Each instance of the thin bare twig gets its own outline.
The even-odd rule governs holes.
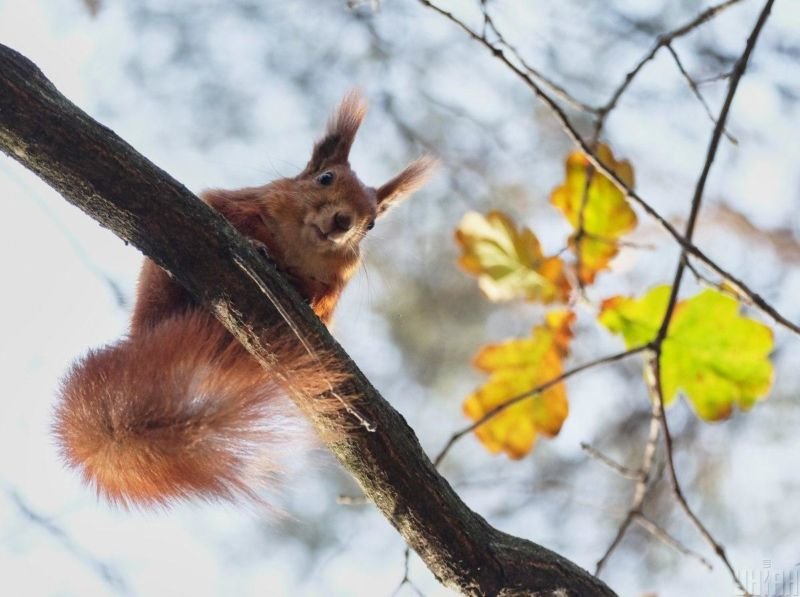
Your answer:
[[[506,48],[523,68],[533,77],[540,81],[553,95],[566,103],[575,109],[593,114],[598,112],[598,109],[576,98],[571,94],[562,86],[556,83],[525,60],[518,48],[510,43],[506,39],[496,26],[488,10],[487,2],[481,2],[481,8],[484,20],[484,29],[480,35],[485,38],[487,28],[495,37],[497,42]]]
[[[663,343],[666,338],[670,321],[677,303],[677,299],[684,273],[687,267],[688,255],[685,249],[681,253],[664,317],[653,345],[653,354],[647,365],[653,390],[662,407],[661,425],[665,443],[668,473],[676,500],[690,520],[727,568],[737,586],[745,596],[749,594],[736,574],[725,553],[723,546],[715,539],[688,504],[677,477],[673,454],[673,445],[667,418],[662,412],[665,399],[661,382],[661,358]],[[763,27],[770,13],[774,0],[767,0],[747,41],[744,51],[734,67],[729,83],[728,91],[712,135],[704,164],[693,195],[690,214],[686,225],[685,238],[690,242],[693,236],[703,197],[706,182],[718,148],[733,99]]]
[[[700,554],[690,549],[684,545],[665,530],[640,512],[637,512],[634,517],[634,521],[647,531],[653,536],[682,554],[697,560],[705,567],[709,570],[713,569],[711,563]]]
[[[697,79],[696,82],[699,85],[704,85],[724,80],[729,79],[732,74],[733,73],[730,71],[725,72],[703,78]]]
[[[646,55],[627,74],[622,82],[615,90],[608,101],[599,110],[602,119],[615,108],[621,97],[645,65],[653,59],[661,48],[666,46],[676,39],[685,35],[712,19],[728,8],[742,1],[740,0],[727,0],[705,10],[690,21],[670,32],[660,36]]]
[[[31,198],[42,214],[48,218],[72,249],[76,257],[85,269],[94,275],[106,285],[117,307],[124,312],[128,310],[128,298],[119,283],[96,263],[93,257],[89,255],[81,242],[64,223],[54,214],[48,201],[41,195],[39,191],[27,182],[23,177],[19,176],[11,169],[0,168],[0,173],[8,177],[25,192],[26,196]]]
[[[439,466],[453,445],[461,438],[479,427],[508,408],[525,399],[545,391],[579,373],[598,366],[618,361],[646,350],[649,346],[645,345],[614,354],[588,362],[569,370],[538,386],[511,398],[491,409],[475,422],[453,434],[433,462],[435,467]]]
[[[68,553],[94,571],[115,593],[123,595],[131,595],[132,591],[120,573],[116,571],[113,567],[78,545],[66,531],[51,520],[32,509],[14,488],[7,488],[6,492],[9,498],[14,504],[22,516],[31,523],[44,530],[58,541]]]
[[[642,477],[642,473],[641,469],[632,469],[620,464],[602,452],[585,442],[581,442],[580,447],[587,455],[596,460],[620,476],[627,479],[634,480],[638,480]]]
[[[693,275],[697,284],[714,289],[731,297],[744,304],[752,306],[752,303],[747,295],[743,294],[740,290],[726,281],[717,281],[713,280],[702,272],[692,263],[691,259],[686,258],[686,266]]]
[[[716,263],[694,251],[694,245],[688,246],[684,245],[688,254],[695,257],[718,275],[730,286],[734,287],[755,307],[768,316],[776,323],[795,333],[800,334],[800,324],[795,323],[785,317],[758,293],[752,290],[744,281],[717,265]]]
[[[641,464],[637,473],[633,496],[627,513],[619,527],[611,543],[596,564],[595,575],[598,576],[624,537],[634,518],[641,510],[649,489],[652,471],[660,429],[661,406],[657,400],[651,400],[651,412],[649,434],[643,452]]]
[[[673,454],[673,443],[666,415],[662,413],[660,418],[662,433],[664,437],[667,466],[671,485],[676,501],[687,517],[723,563],[742,595],[746,597],[752,597],[751,593],[747,591],[735,571],[726,554],[724,547],[717,541],[688,504],[677,477]],[[662,388],[660,366],[660,355],[654,353],[647,366],[653,390],[657,395],[663,405],[664,399]]]
[[[698,85],[685,68],[679,56],[674,48],[670,43],[665,46],[671,55],[677,67],[689,86],[691,90],[700,103],[712,123],[716,124],[716,120],[707,102],[699,89]],[[722,132],[728,140],[733,144],[738,146],[738,140],[730,133],[726,129]]]
[[[415,584],[411,580],[409,575],[410,559],[410,549],[407,545],[404,551],[404,574],[396,589],[392,592],[392,597],[394,597],[399,594],[403,587],[407,585],[410,588],[420,597],[424,597],[424,595]]]
[[[722,290],[722,284],[717,283],[704,274],[688,259],[686,261],[686,266],[694,276],[695,280],[698,284],[704,285],[718,290]],[[739,298],[737,294],[737,298]]]

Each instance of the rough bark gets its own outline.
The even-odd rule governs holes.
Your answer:
[[[333,355],[340,367],[352,375],[340,393],[359,396],[358,412],[375,427],[373,432],[357,425],[328,445],[344,466],[353,475],[364,491],[443,584],[470,595],[614,595],[606,585],[561,555],[528,541],[500,532],[467,507],[430,462],[404,418],[383,399],[288,284],[227,223],[179,183],[62,96],[33,63],[16,52],[0,44],[0,149],[50,184],[70,202],[164,267],[223,322],[266,368],[272,366],[268,341],[259,340],[261,331],[279,323],[288,337],[296,333],[313,348]],[[322,436],[336,422],[320,417],[312,417]]]

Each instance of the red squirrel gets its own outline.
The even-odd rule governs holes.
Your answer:
[[[64,457],[100,495],[123,505],[167,504],[179,499],[197,497],[207,499],[257,498],[258,489],[279,470],[276,457],[297,425],[297,411],[287,398],[287,389],[257,363],[233,337],[168,274],[147,258],[142,269],[128,336],[114,344],[88,353],[74,364],[63,380],[54,428]],[[315,144],[310,161],[298,176],[276,180],[263,186],[236,190],[208,190],[200,197],[264,252],[292,283],[322,321],[328,325],[343,289],[360,264],[360,242],[382,214],[424,184],[436,161],[422,156],[377,189],[364,185],[349,166],[348,155],[367,106],[358,92],[350,92],[330,118],[324,136]],[[319,361],[280,338],[268,338],[270,346],[284,371],[290,371],[292,394],[318,395],[331,387],[330,373],[323,370]],[[308,408],[341,408],[343,404],[332,401],[317,401]]]

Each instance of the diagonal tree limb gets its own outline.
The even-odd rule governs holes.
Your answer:
[[[188,190],[62,96],[30,60],[0,44],[0,149],[45,180],[68,200],[168,270],[238,338],[262,365],[276,371],[268,340],[262,339],[262,331],[279,326],[281,338],[292,338],[331,357],[337,368],[350,374],[347,381],[335,390],[342,395],[359,396],[358,413],[376,429],[375,433],[358,424],[328,445],[370,498],[443,584],[469,595],[614,595],[606,585],[567,559],[536,544],[500,532],[468,508],[430,463],[406,421],[383,399],[289,285],[223,219],[202,203]],[[322,438],[341,422],[319,414],[311,417]],[[270,300],[266,300],[261,288],[269,290]]]

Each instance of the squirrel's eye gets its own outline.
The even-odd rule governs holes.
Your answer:
[[[367,230],[370,230],[374,228],[375,223],[374,219],[367,224]]]
[[[316,178],[318,183],[324,186],[329,186],[333,182],[334,178],[334,174],[328,170]]]

